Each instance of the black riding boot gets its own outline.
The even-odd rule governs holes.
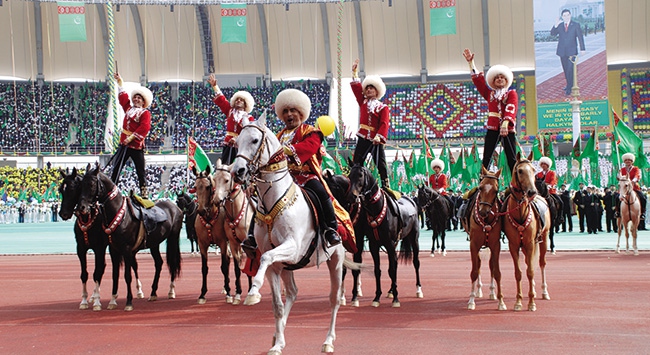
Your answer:
[[[641,210],[640,222],[639,223],[638,230],[646,230],[645,223],[646,209],[647,203],[647,199],[644,193],[637,190],[637,194],[640,198]]]
[[[324,229],[324,235],[326,240],[330,246],[334,246],[341,243],[341,239],[337,232],[338,224],[336,217],[335,212],[330,200],[326,200],[322,205],[323,214],[321,222],[322,226]]]
[[[257,245],[254,235],[255,217],[253,216],[250,224],[248,232],[247,237],[241,244],[241,246],[248,258],[254,259],[256,257]]]

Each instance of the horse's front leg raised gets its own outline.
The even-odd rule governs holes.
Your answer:
[[[267,270],[273,263],[280,262],[290,262],[295,254],[296,246],[293,238],[287,237],[285,242],[273,249],[267,251],[262,254],[260,260],[260,264],[257,273],[253,279],[252,285],[244,302],[244,305],[255,305],[261,301],[261,297],[260,290],[263,285],[265,275]]]

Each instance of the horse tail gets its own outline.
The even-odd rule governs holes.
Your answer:
[[[347,258],[344,258],[343,262],[343,266],[348,269],[353,270],[360,270],[364,268],[364,264],[355,262]]]
[[[413,244],[411,239],[408,235],[407,237],[402,239],[401,246],[398,259],[403,263],[409,263],[413,258]]]
[[[180,276],[181,268],[180,236],[180,228],[176,228],[174,225],[170,234],[167,239],[167,248],[166,253],[167,263],[170,275],[172,280],[174,280]]]

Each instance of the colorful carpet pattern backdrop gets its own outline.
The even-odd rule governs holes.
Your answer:
[[[638,71],[634,72],[630,72],[631,105],[634,122],[634,129],[646,132],[650,131],[650,71]]]

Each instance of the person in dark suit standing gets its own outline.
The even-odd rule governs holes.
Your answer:
[[[575,206],[576,204],[579,217],[579,221],[580,233],[584,233],[585,219],[585,206],[583,200],[584,195],[586,195],[586,192],[584,188],[584,183],[580,182],[579,185],[579,190],[574,193],[573,200]]]
[[[612,230],[617,234],[617,227],[615,214],[617,206],[617,202],[619,195],[617,191],[615,185],[611,185],[605,194],[603,199],[605,207],[606,223],[606,229],[609,234]]]
[[[563,9],[561,13],[561,17],[554,27],[551,28],[550,33],[553,36],[558,35],[558,43],[556,53],[560,58],[566,81],[566,86],[564,90],[565,95],[570,95],[573,86],[574,70],[573,62],[575,62],[578,54],[577,47],[579,43],[581,55],[585,52],[585,47],[583,33],[580,24],[571,20],[571,12],[567,9]]]
[[[560,192],[560,197],[563,203],[563,213],[562,232],[566,232],[566,226],[568,221],[569,232],[572,232],[573,228],[572,217],[572,206],[571,202],[570,191],[566,187],[566,185],[562,184]]]

